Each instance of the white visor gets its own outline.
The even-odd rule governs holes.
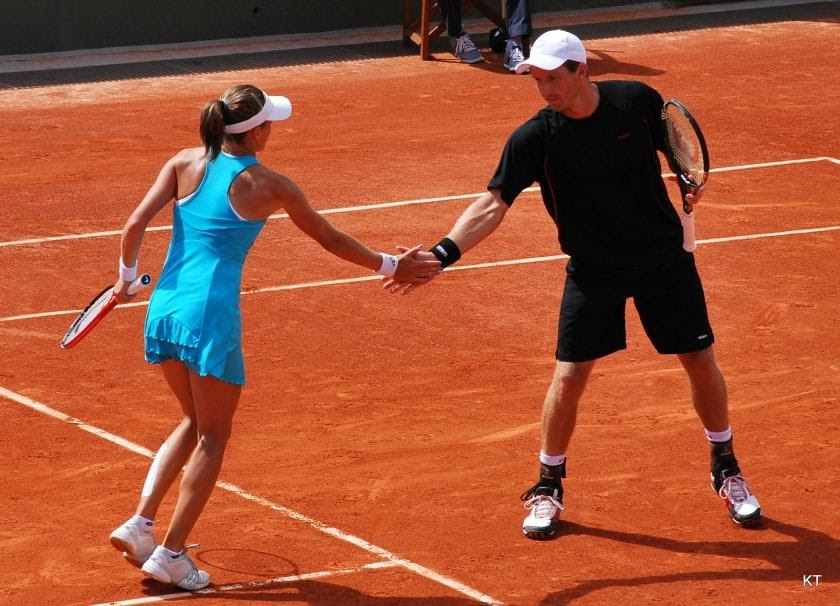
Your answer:
[[[291,102],[285,96],[269,96],[264,93],[265,99],[265,103],[259,112],[250,118],[241,122],[230,124],[225,126],[224,131],[227,134],[238,134],[246,132],[262,124],[267,121],[277,121],[284,120],[290,117],[292,110]]]

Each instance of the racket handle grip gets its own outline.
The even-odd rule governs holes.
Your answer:
[[[681,217],[683,230],[683,249],[687,252],[692,252],[696,249],[695,230],[695,219],[694,212],[689,213],[683,212]]]
[[[151,283],[151,276],[148,274],[143,274],[132,282],[128,287],[127,292],[129,295],[133,295],[145,288]]]

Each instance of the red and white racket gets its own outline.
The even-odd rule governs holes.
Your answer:
[[[111,285],[98,294],[85,308],[72,323],[60,343],[62,349],[68,349],[79,343],[117,304],[116,296]],[[151,275],[144,274],[132,282],[129,286],[127,292],[133,295],[149,285],[151,281]]]

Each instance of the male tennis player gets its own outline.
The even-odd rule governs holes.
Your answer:
[[[544,402],[539,480],[520,497],[530,511],[523,524],[524,535],[536,540],[554,537],[563,506],[562,478],[566,477],[567,449],[575,426],[578,404],[596,360],[625,348],[625,300],[632,298],[647,335],[660,354],[675,354],[688,374],[693,402],[711,446],[711,481],[735,523],[749,527],[759,521],[762,511],[741,472],[733,451],[725,384],[713,351],[714,336],[708,320],[704,294],[692,254],[682,249],[682,227],[663,183],[657,150],[665,150],[661,114],[663,99],[653,88],[635,81],[590,82],[585,49],[576,35],[555,29],[538,37],[528,58],[516,68],[521,72],[530,69],[538,90],[548,105],[511,134],[487,191],[467,208],[444,239],[430,251],[446,267],[492,233],[500,224],[519,193],[538,181],[546,210],[557,226],[560,245],[569,258],[560,314],[555,373]],[[410,292],[415,286],[390,280],[385,285],[395,291]],[[686,196],[690,207],[699,202],[700,190]]]

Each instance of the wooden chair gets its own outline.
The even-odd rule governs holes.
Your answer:
[[[413,20],[413,0],[403,0],[403,40],[406,45],[414,44],[419,46],[422,60],[427,60],[431,59],[430,48],[430,42],[446,31],[445,23],[440,21],[432,28],[430,21],[441,13],[435,0],[421,0],[421,15]],[[504,0],[500,1],[501,11],[497,11],[490,7],[486,0],[462,0],[462,14],[464,15],[473,7],[498,27],[503,28],[505,24],[504,7]]]

